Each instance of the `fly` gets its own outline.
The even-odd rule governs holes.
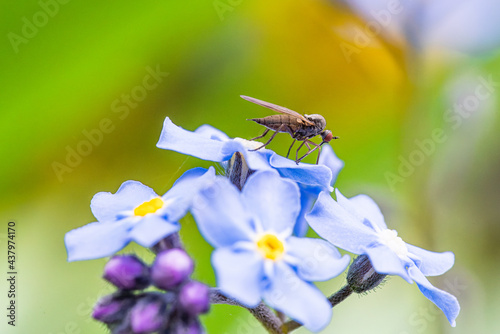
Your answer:
[[[316,150],[318,150],[317,164],[319,160],[322,145],[329,142],[333,139],[337,139],[340,137],[334,137],[330,130],[325,130],[326,124],[324,117],[318,114],[307,115],[302,115],[290,109],[250,97],[241,95],[243,99],[270,109],[281,114],[273,115],[260,118],[248,119],[266,127],[266,129],[263,134],[252,139],[253,140],[265,137],[270,130],[275,131],[266,143],[254,150],[258,150],[268,145],[279,132],[289,133],[294,140],[288,150],[286,158],[288,158],[290,152],[296,141],[303,141],[297,150],[295,162],[298,164],[302,160]],[[316,144],[309,139],[321,134],[322,140],[321,144]],[[303,145],[306,145],[308,152],[299,158],[298,154]]]

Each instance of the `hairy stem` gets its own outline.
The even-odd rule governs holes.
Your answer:
[[[343,287],[338,291],[329,297],[328,299],[332,307],[332,308],[344,300],[349,296],[351,295],[353,291],[351,289],[349,285],[346,285]],[[282,332],[286,334],[302,326],[303,325],[293,320],[290,321],[286,322],[282,327]]]
[[[276,310],[276,314],[277,316],[281,321],[283,324],[286,320],[286,316],[283,312],[279,311]]]
[[[212,304],[223,304],[239,306],[248,309],[251,314],[266,328],[269,333],[274,334],[283,334],[281,327],[282,327],[282,322],[274,312],[268,307],[265,304],[261,303],[255,308],[249,308],[242,305],[233,299],[227,297],[221,294],[221,292],[217,289],[211,289],[210,300]]]

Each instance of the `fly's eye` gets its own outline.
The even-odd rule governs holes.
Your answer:
[[[327,143],[331,141],[333,139],[339,139],[339,137],[335,136],[333,136],[332,132],[329,130],[327,130],[322,133],[321,134],[323,141],[323,143]]]
[[[333,136],[331,131],[327,130],[328,131],[323,132],[321,135],[324,142],[330,142],[332,140]]]

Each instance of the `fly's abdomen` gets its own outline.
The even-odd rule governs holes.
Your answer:
[[[267,128],[276,131],[280,130],[280,132],[289,132],[294,130],[297,126],[295,119],[287,115],[273,115],[261,118],[248,119],[266,127]]]

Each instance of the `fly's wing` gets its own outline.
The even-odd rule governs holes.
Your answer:
[[[302,115],[294,111],[284,107],[267,102],[254,98],[242,95],[239,96],[243,98],[243,99],[270,109],[279,113],[283,113],[292,116],[296,117],[303,121],[306,125],[314,126],[315,124],[308,120]]]

